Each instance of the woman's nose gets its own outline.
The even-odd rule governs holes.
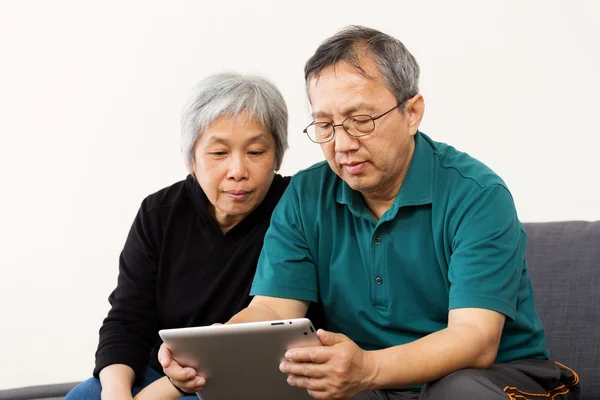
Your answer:
[[[244,179],[248,177],[248,171],[244,157],[236,156],[232,156],[228,171],[228,178],[236,180],[240,180]]]

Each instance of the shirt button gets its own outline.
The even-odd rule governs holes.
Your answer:
[[[375,281],[376,281],[377,285],[381,285],[383,281],[383,279],[382,278],[378,276]]]
[[[378,236],[376,237],[375,237],[373,241],[374,243],[374,244],[378,245],[381,244],[382,241],[380,237]]]

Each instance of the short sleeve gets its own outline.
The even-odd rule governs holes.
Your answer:
[[[306,238],[304,222],[301,217],[299,192],[293,178],[291,182],[273,213],[270,226],[265,236],[264,243],[257,266],[257,270],[251,290],[251,295],[258,295],[316,302],[318,301],[318,288],[316,268]]]
[[[449,309],[464,308],[481,308],[493,310],[503,314],[511,320],[515,318],[519,287],[523,268],[525,244],[524,233],[519,222],[512,197],[507,189],[501,185],[494,185],[481,189],[466,200],[452,220],[452,251],[448,275],[450,283]]]

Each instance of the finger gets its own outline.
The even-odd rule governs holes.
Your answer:
[[[188,367],[182,368],[174,359],[167,368],[163,368],[163,371],[170,379],[178,381],[186,382],[195,379],[197,374],[193,368]]]
[[[331,351],[327,348],[321,347],[304,347],[300,348],[296,348],[288,350],[285,354],[285,358],[290,361],[301,362],[309,362],[316,363],[320,364],[325,363],[330,359],[332,355]]]
[[[291,375],[301,376],[313,378],[322,378],[327,375],[320,364],[317,364],[309,362],[303,363],[293,362],[289,362],[283,361],[279,367],[281,372]]]
[[[158,358],[159,362],[163,368],[168,368],[172,360],[172,356],[171,353],[164,343],[159,347]]]
[[[320,392],[321,391],[325,391],[327,388],[327,383],[324,379],[308,378],[300,376],[290,375],[287,379],[288,384],[295,387],[304,388],[308,390]]]
[[[200,391],[205,386],[206,382],[205,378],[197,376],[196,375],[193,379],[184,381],[179,381],[174,379],[170,379],[172,384],[178,387],[184,391],[192,393]]]
[[[323,330],[324,329],[320,329],[316,332],[321,342],[325,346],[332,346],[339,343],[345,342],[350,340],[348,337],[342,334],[332,332]]]

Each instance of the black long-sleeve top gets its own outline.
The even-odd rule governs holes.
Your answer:
[[[186,179],[149,196],[143,201],[130,231],[120,258],[118,285],[109,298],[111,308],[101,327],[94,374],[97,378],[102,368],[114,364],[124,364],[133,368],[137,379],[142,377],[146,365],[162,371],[157,359],[157,352],[161,342],[157,332],[161,329],[210,325],[216,322],[225,322],[250,303],[249,292],[266,231],[274,208],[288,185],[290,178],[276,175],[263,202],[249,215],[224,235],[208,210],[208,201],[200,186],[190,175]]]

